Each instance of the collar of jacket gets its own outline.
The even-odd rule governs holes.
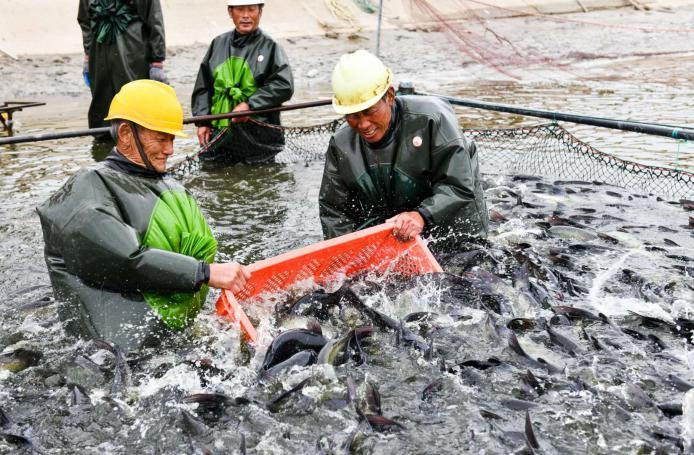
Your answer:
[[[259,28],[249,34],[243,35],[239,33],[235,28],[232,36],[232,45],[237,48],[243,48],[261,34],[260,28]]]
[[[390,144],[390,142],[394,139],[396,131],[400,121],[399,118],[398,100],[396,98],[393,104],[391,115],[391,119],[386,133],[381,140],[377,142],[372,144],[368,144],[369,148],[373,149],[380,149]]]
[[[124,156],[114,147],[110,154],[106,157],[105,166],[118,171],[132,175],[150,178],[162,178],[164,175],[141,166],[134,163],[129,160]]]

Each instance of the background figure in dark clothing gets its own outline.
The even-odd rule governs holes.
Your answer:
[[[103,127],[109,125],[103,120],[107,115],[111,101],[124,85],[132,81],[142,79],[152,79],[160,82],[169,83],[163,69],[166,52],[163,15],[159,0],[79,0],[78,22],[81,27],[85,54],[84,69],[85,82],[91,87],[92,99],[88,114],[89,128]]]
[[[258,28],[262,15],[264,2],[255,0],[228,0],[228,12],[236,29],[216,37],[212,42],[200,66],[192,97],[192,114],[196,116],[263,109],[276,107],[289,100],[294,93],[293,78],[286,54],[280,45]],[[202,159],[233,163],[243,162],[249,164],[272,162],[275,155],[283,149],[284,138],[282,130],[260,126],[245,117],[198,123],[198,138],[201,146],[205,145],[228,127],[223,138],[215,143],[214,147],[202,155]],[[265,115],[253,115],[254,120],[280,126],[279,112]]]

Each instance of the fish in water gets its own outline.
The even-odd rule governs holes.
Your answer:
[[[411,331],[394,319],[368,306],[349,288],[345,288],[343,294],[348,302],[358,310],[371,319],[374,324],[383,329],[389,329],[401,333],[401,339],[418,349],[425,352],[429,349],[429,344],[420,336]]]
[[[589,241],[597,239],[597,234],[594,233],[587,230],[571,226],[552,226],[548,231],[550,236],[567,240],[584,241]]]
[[[30,350],[22,348],[19,348],[11,352],[0,354],[0,370],[7,370],[14,373],[20,372],[28,368],[38,365],[43,356],[40,352]]]
[[[336,366],[344,363],[349,359],[352,343],[354,342],[356,348],[359,349],[361,345],[362,339],[369,337],[376,330],[372,327],[362,327],[351,330],[341,337],[336,339],[331,340],[326,343],[318,354],[316,362],[319,364],[328,364]],[[364,353],[358,352],[360,356]]]
[[[567,337],[559,333],[553,329],[550,325],[546,325],[545,328],[549,336],[550,340],[553,344],[558,346],[562,348],[572,356],[585,352],[585,350]]]
[[[295,329],[284,332],[277,336],[272,342],[265,355],[261,368],[261,372],[266,371],[279,364],[286,361],[297,354],[303,351],[312,351],[317,355],[328,341],[322,334],[318,332],[312,326],[312,329]]]
[[[84,407],[91,406],[92,402],[86,390],[82,386],[75,384],[69,384],[68,388],[70,391],[70,405],[74,407]]]
[[[293,395],[302,390],[305,386],[309,384],[312,379],[310,377],[303,380],[293,387],[267,402],[266,406],[270,412],[277,412],[284,401]]]
[[[295,301],[285,305],[278,305],[276,311],[281,318],[284,313],[301,316],[308,316],[315,317],[321,320],[325,320],[330,318],[332,309],[340,306],[340,301],[342,296],[341,292],[328,293],[323,289],[319,289],[302,297]]]
[[[295,366],[300,367],[308,366],[316,363],[317,355],[315,351],[311,350],[304,350],[295,354],[286,360],[267,369],[261,369],[259,376],[261,379],[265,380],[273,378],[283,371],[288,370]]]
[[[541,448],[537,440],[529,414],[526,410],[525,425],[524,429],[525,431],[526,439],[528,446],[533,450],[537,450]]]
[[[183,399],[183,403],[193,404],[197,405],[196,413],[203,417],[210,418],[215,420],[220,418],[228,408],[249,405],[252,401],[245,397],[231,397],[218,393],[201,393],[188,396]]]
[[[177,421],[178,426],[188,435],[196,437],[206,436],[210,434],[212,430],[190,413],[184,409],[180,409]]]

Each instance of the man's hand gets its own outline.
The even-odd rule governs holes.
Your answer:
[[[163,62],[154,62],[150,64],[149,79],[164,83],[169,85],[169,80],[164,70],[163,66]]]
[[[234,112],[247,111],[251,109],[247,102],[243,102],[239,104],[231,111]],[[231,119],[232,123],[244,123],[248,121],[250,117],[237,117]]]
[[[85,54],[83,62],[83,77],[86,87],[90,87],[91,83],[89,75],[89,55]]]
[[[211,134],[211,127],[207,126],[201,126],[197,128],[197,136],[199,141],[199,145],[204,146],[209,142]]]
[[[208,283],[211,287],[229,290],[234,293],[239,292],[245,285],[248,279],[250,279],[250,274],[245,267],[235,262],[231,263],[216,263],[210,265],[210,278]]]
[[[393,235],[402,241],[408,241],[414,238],[421,233],[425,225],[425,222],[421,215],[416,211],[412,211],[410,212],[403,212],[390,219],[386,220],[386,222],[393,223]]]

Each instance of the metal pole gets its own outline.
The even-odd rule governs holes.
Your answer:
[[[631,132],[668,137],[673,139],[694,140],[694,128],[614,119],[602,118],[569,113],[532,109],[510,105],[498,104],[432,94],[432,95],[446,100],[454,105],[501,112],[510,113],[547,119],[555,121],[563,121]],[[428,94],[417,92],[416,95],[426,95]]]
[[[377,35],[376,54],[379,58],[380,56],[381,34],[382,24],[383,4],[384,0],[379,0],[378,18],[377,31]]]
[[[317,101],[301,103],[253,111],[242,111],[216,115],[199,116],[184,119],[182,123],[187,124],[199,122],[208,122],[214,120],[227,119],[267,113],[287,111],[314,107],[325,106],[332,104],[332,100],[327,99]],[[37,142],[60,139],[88,136],[94,136],[107,135],[110,131],[109,127],[91,129],[56,133],[46,133],[35,135],[0,138],[0,145],[6,145],[30,142]]]

